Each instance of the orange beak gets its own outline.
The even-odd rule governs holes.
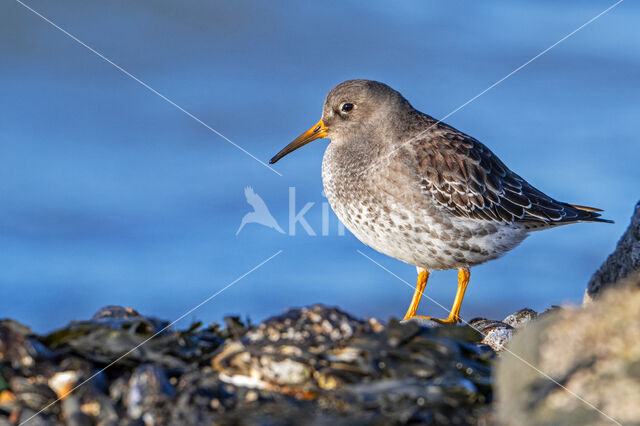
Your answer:
[[[272,158],[269,162],[271,164],[275,163],[285,156],[303,146],[317,139],[327,137],[326,132],[327,128],[321,119],[318,123],[298,137],[290,143],[283,149]]]

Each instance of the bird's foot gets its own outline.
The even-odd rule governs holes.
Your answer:
[[[405,320],[407,319],[416,318],[420,318],[429,320],[442,324],[457,324],[457,323],[462,321],[459,317],[455,316],[450,316],[444,319],[441,319],[427,316],[415,315],[410,318],[405,318]]]

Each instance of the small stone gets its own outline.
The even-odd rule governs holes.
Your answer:
[[[89,402],[83,403],[80,408],[81,408],[82,412],[89,416],[94,417],[98,417],[100,413],[100,404],[96,401],[91,401]]]
[[[36,377],[26,378],[15,376],[9,380],[10,388],[20,402],[26,406],[35,410],[39,410],[48,405],[57,399],[56,393],[47,385],[39,382]],[[51,406],[44,411],[48,412],[55,408],[55,407]]]
[[[16,397],[11,391],[7,390],[3,390],[0,394],[0,404],[2,404],[16,401],[17,399]]]
[[[431,320],[431,319],[419,317],[414,317],[409,319],[400,321],[400,324],[416,324],[422,327],[430,327],[428,328],[440,327],[443,325],[442,324],[436,321]]]
[[[114,305],[106,306],[102,308],[95,313],[92,318],[94,320],[98,320],[108,318],[112,319],[115,318],[133,318],[142,316],[138,312],[133,309],[129,307],[125,307]]]
[[[483,335],[483,338],[481,342],[491,347],[496,352],[502,352],[511,339],[513,334],[514,328],[510,325],[499,321],[489,320],[482,318],[475,318],[468,322],[469,326]]]
[[[37,340],[33,338],[31,330],[27,327],[15,321],[5,319],[0,321],[0,362],[9,362],[13,368],[17,369],[33,367],[39,358],[45,359],[51,357],[51,352]]]
[[[499,325],[486,331],[484,338],[482,339],[482,343],[489,345],[494,351],[498,352],[502,352],[510,341],[513,334],[513,328],[509,326],[503,326]]]
[[[62,401],[62,414],[66,424],[70,426],[91,426],[92,422],[89,416],[82,412],[79,400],[77,398],[75,395],[70,395]]]
[[[509,325],[514,328],[520,328],[526,325],[531,321],[535,320],[538,315],[534,310],[528,308],[524,308],[511,315],[507,316],[502,322]]]
[[[376,318],[370,318],[368,321],[369,325],[374,332],[378,333],[383,331],[384,329],[384,325],[379,322]]]
[[[79,373],[76,371],[65,371],[56,373],[48,380],[48,384],[50,388],[54,390],[59,398],[65,398],[75,385],[79,377]]]
[[[137,419],[141,417],[146,407],[152,404],[174,396],[174,391],[163,369],[154,365],[142,365],[135,370],[129,381],[129,388],[126,401],[127,411],[130,417]]]

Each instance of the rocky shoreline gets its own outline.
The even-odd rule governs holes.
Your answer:
[[[395,424],[482,425],[497,424],[494,399],[495,364],[516,331],[537,319],[562,310],[556,308],[540,315],[526,308],[500,321],[477,318],[464,325],[433,326],[411,321],[382,323],[375,319],[359,319],[333,307],[318,305],[290,310],[254,326],[246,326],[236,317],[226,317],[224,326],[195,323],[183,330],[168,329],[169,322],[143,316],[132,309],[108,305],[88,320],[74,322],[48,335],[35,335],[25,326],[10,320],[0,320],[0,425],[18,424],[121,425],[206,424],[235,425],[344,425]]]
[[[640,203],[630,225],[617,248],[589,283],[585,308],[554,308],[540,315],[526,308],[500,321],[475,319],[464,325],[444,326],[411,321],[359,319],[337,308],[318,305],[290,310],[252,327],[233,317],[226,318],[224,326],[195,323],[181,330],[168,327],[169,322],[141,315],[133,309],[111,306],[103,308],[87,321],[76,321],[48,335],[35,335],[27,326],[8,319],[0,320],[0,425],[162,425],[166,424],[269,425],[344,425],[435,424],[439,425],[640,424],[640,254]]]
[[[447,424],[477,424],[479,418],[491,418],[493,349],[481,342],[483,336],[469,326],[423,327],[415,323],[401,324],[394,320],[384,325],[374,319],[360,320],[335,308],[316,305],[308,308],[293,309],[253,327],[247,327],[236,318],[226,318],[226,327],[194,325],[185,330],[166,330],[140,347],[136,347],[165,327],[167,322],[145,317],[130,309],[106,306],[89,321],[74,322],[62,329],[45,336],[34,335],[24,326],[9,320],[0,321],[0,359],[2,366],[0,385],[0,424],[56,424],[61,423],[78,425],[153,424],[388,424],[424,423]],[[125,357],[110,365],[132,348],[136,348]]]

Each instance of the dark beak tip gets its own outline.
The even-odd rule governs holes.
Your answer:
[[[280,154],[281,153],[278,153],[269,160],[269,164],[274,164],[279,161],[282,157]]]

